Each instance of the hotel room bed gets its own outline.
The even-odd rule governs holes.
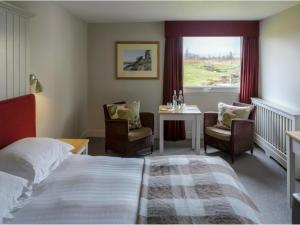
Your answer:
[[[58,169],[34,189],[32,198],[26,206],[16,212],[13,220],[7,221],[11,223],[50,224],[102,223],[107,224],[132,224],[137,223],[146,224],[154,224],[221,223],[235,223],[242,224],[259,223],[257,216],[257,208],[239,181],[234,171],[225,161],[218,157],[192,156],[175,156],[151,157],[144,159],[133,159],[113,157],[96,157],[75,155],[65,160]]]
[[[53,163],[59,165],[43,177],[33,177],[34,184],[31,198],[20,208],[13,212],[14,218],[5,220],[4,223],[57,224],[87,224],[91,223],[106,224],[163,223],[259,223],[257,216],[258,210],[239,181],[237,176],[228,163],[217,157],[195,156],[170,156],[150,157],[143,159],[74,155],[64,158],[66,153],[59,149],[41,148],[34,149],[35,154],[28,154],[22,147],[15,151],[37,165],[44,167],[40,162],[47,163],[48,157],[31,160],[32,156],[40,155],[41,151],[53,158],[55,152],[62,161]],[[35,137],[35,102],[33,94],[14,99],[0,102],[0,121],[3,129],[0,129],[0,149],[6,146],[10,146],[25,138],[25,142],[39,142],[36,138],[32,138],[28,141],[25,137]],[[10,167],[15,172],[22,172],[12,163],[5,163],[8,158],[2,158],[2,165]],[[55,141],[45,139],[41,141],[50,144]],[[0,152],[8,152],[13,153],[9,148]]]

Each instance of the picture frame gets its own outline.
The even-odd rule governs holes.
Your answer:
[[[159,56],[160,46],[159,41],[124,41],[120,42],[116,42],[115,45],[116,53],[115,51],[116,57],[116,79],[159,79],[160,61]]]

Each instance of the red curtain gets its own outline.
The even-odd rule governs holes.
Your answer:
[[[259,50],[258,37],[244,37],[243,40],[242,55],[241,64],[241,68],[240,91],[240,102],[247,103],[251,103],[251,97],[257,97],[258,91],[258,79],[259,57]]]
[[[210,36],[222,36],[220,37],[229,36],[236,36],[257,37],[259,33],[259,21],[165,21],[165,36],[170,37],[190,37],[195,36],[193,37]]]
[[[179,90],[183,90],[183,61],[182,63],[183,56],[182,52],[183,44],[183,37],[166,37],[165,46],[164,70],[163,93],[163,104],[165,104],[172,101],[173,91],[175,89],[178,95]],[[164,139],[172,141],[180,140],[184,140],[186,138],[185,131],[185,126],[184,121],[166,121],[164,125]]]

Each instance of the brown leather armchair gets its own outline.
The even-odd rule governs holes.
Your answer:
[[[110,119],[107,107],[106,103],[103,107],[105,118],[105,151],[111,150],[124,156],[128,156],[133,154],[142,149],[149,147],[151,148],[151,153],[153,152],[154,140],[154,113],[142,112],[140,113],[140,117],[142,126],[143,127],[139,129],[129,130],[128,121],[124,119]],[[118,102],[114,104],[125,104],[124,100],[123,102]]]
[[[253,155],[255,123],[254,125],[256,109],[255,105],[253,108],[247,120],[243,119],[232,119],[231,130],[225,130],[214,127],[217,124],[218,114],[217,112],[204,112],[204,131],[203,129],[204,136],[204,146],[205,154],[207,151],[207,145],[211,146],[224,151],[230,154],[232,162],[233,164],[235,156],[245,151],[250,150]],[[250,106],[244,103],[234,102],[233,105],[236,106]]]

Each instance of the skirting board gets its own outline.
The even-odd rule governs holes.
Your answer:
[[[103,129],[89,129],[91,130],[86,130],[86,131],[82,133],[81,137],[105,137],[105,130]],[[189,140],[192,136],[192,132],[190,131],[186,131],[186,136]],[[158,138],[159,137],[159,133],[157,129],[155,132],[154,130],[154,134],[155,138]],[[201,134],[201,141],[203,138],[203,136],[201,132],[200,136]]]

